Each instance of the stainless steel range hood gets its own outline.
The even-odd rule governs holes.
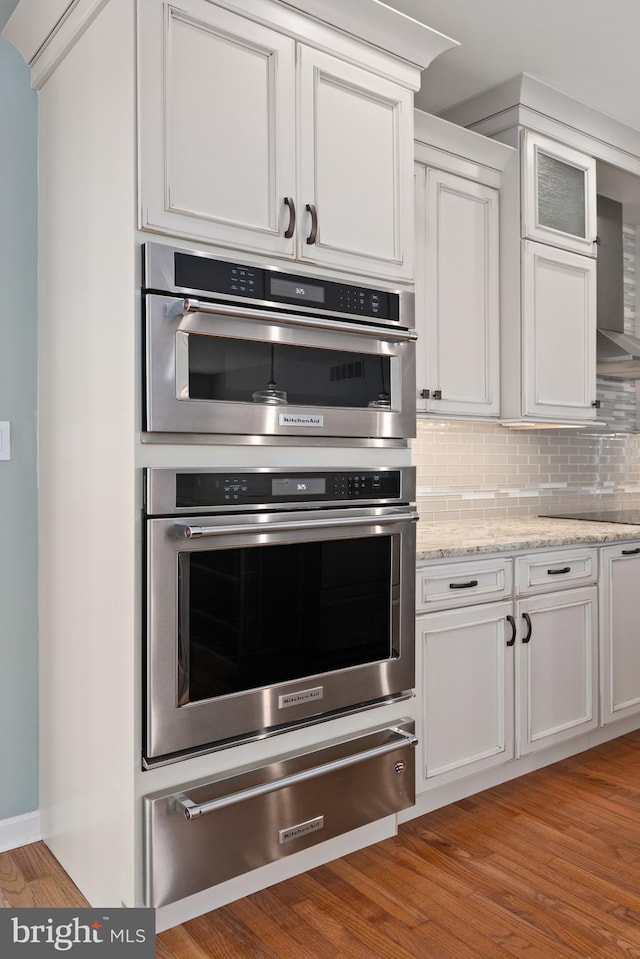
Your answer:
[[[640,337],[624,332],[623,274],[622,221],[622,204],[603,196],[597,196],[597,231],[599,240],[597,268],[597,375],[617,379],[640,379]]]

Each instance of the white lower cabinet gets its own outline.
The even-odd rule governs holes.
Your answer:
[[[516,602],[516,617],[519,636],[516,655],[516,701],[517,755],[522,756],[544,749],[596,727],[598,723],[597,696],[597,586],[535,596]]]
[[[440,784],[504,763],[514,756],[513,645],[508,645],[512,630],[508,618],[513,621],[511,602],[499,602],[427,614],[418,619],[418,657],[422,707],[422,787],[435,778]]]
[[[597,550],[590,549],[562,550],[516,558],[515,594],[511,588],[511,559],[503,557],[422,567],[417,571],[419,610],[425,608],[429,584],[453,583],[454,588],[445,610],[444,588],[437,590],[433,599],[441,608],[417,616],[417,703],[420,741],[418,792],[423,792],[553,746],[598,726],[598,631]],[[471,582],[480,584],[486,567],[492,564],[503,569],[502,586],[509,584],[509,594],[500,601],[482,602],[482,595],[472,592]],[[540,592],[540,581],[549,582],[545,592]]]
[[[602,724],[606,724],[640,712],[640,588],[640,543],[624,543],[619,545],[602,548],[601,555],[600,598]]]

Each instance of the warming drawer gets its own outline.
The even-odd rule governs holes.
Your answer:
[[[286,757],[269,765],[245,767],[241,772],[190,785],[180,792],[162,792],[145,797],[146,856],[145,899],[147,906],[160,907],[414,805],[415,797],[414,723],[407,719],[391,727],[378,728],[355,738],[332,741],[313,751]]]

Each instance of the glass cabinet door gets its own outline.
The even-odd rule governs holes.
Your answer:
[[[530,131],[524,131],[522,142],[522,236],[590,256],[596,257],[596,166],[593,158]]]

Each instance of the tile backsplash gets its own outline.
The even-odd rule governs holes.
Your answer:
[[[596,414],[600,424],[595,428],[610,431],[633,431],[638,429],[637,391],[636,380],[622,380],[597,377],[597,397],[602,405]],[[637,334],[636,315],[636,227],[629,224],[622,225],[624,304],[624,332]]]
[[[640,508],[640,434],[622,433],[599,434],[582,430],[542,430],[512,431],[494,423],[441,421],[419,418],[417,438],[412,443],[413,462],[417,469],[417,501],[422,521],[430,522],[522,516],[595,508],[602,509],[631,506]]]

